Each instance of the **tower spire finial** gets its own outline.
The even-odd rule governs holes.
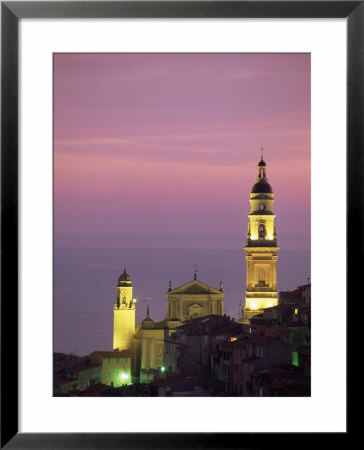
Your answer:
[[[194,280],[197,280],[197,271],[198,273],[197,266],[198,268],[197,264],[194,265],[195,269],[194,276]]]
[[[264,156],[264,148],[262,144],[260,149],[261,153],[261,157],[263,160]]]

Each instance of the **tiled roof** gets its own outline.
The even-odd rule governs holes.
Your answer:
[[[244,336],[235,341],[231,342],[232,347],[235,348],[245,348],[247,344],[248,340],[248,337],[246,336]]]
[[[227,325],[219,328],[211,333],[214,336],[221,335],[227,333],[232,334],[230,333],[236,330],[236,332],[243,332],[243,327],[242,329],[241,325],[234,323]]]
[[[192,281],[173,289],[172,290],[167,292],[167,295],[174,294],[223,294],[223,292],[198,280],[192,280]]]
[[[283,291],[279,292],[279,298],[282,300],[298,300],[298,302],[301,298],[301,290],[298,288],[292,291]]]
[[[272,307],[266,308],[265,307],[264,312],[267,311],[286,311],[292,309],[296,306],[295,304],[287,303],[281,303],[277,305]]]
[[[108,388],[109,387],[105,385],[100,383],[96,383],[98,384],[95,384],[86,388],[83,388],[77,391],[77,396],[91,396],[103,391],[104,390]]]

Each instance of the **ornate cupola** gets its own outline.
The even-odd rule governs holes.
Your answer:
[[[273,210],[274,196],[272,188],[268,181],[266,174],[267,165],[262,156],[258,164],[258,176],[255,183],[252,188],[250,195],[250,208],[247,237],[247,246],[276,246],[276,236],[274,222],[275,214],[274,216]]]
[[[247,281],[246,285],[245,308],[243,308],[241,321],[248,322],[251,317],[260,313],[266,308],[274,306],[278,304],[277,282],[277,272],[276,265],[278,257],[277,236],[274,222],[275,216],[273,210],[274,196],[272,188],[268,181],[267,174],[267,165],[262,154],[258,166],[258,176],[250,194],[250,211],[248,217],[248,229],[246,237],[246,245],[244,249],[246,253]]]

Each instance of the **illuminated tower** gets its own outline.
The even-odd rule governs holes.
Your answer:
[[[245,246],[247,268],[245,306],[243,310],[243,317],[247,321],[253,316],[261,313],[264,308],[271,307],[278,304],[277,283],[277,264],[278,254],[277,239],[274,221],[275,217],[273,210],[274,194],[266,176],[266,164],[262,155],[258,168],[258,176],[250,194],[250,208],[247,238],[246,248]]]
[[[121,275],[120,275],[116,289],[117,289],[117,295],[114,307],[113,347],[113,349],[119,351],[126,350],[130,350],[132,346],[132,342],[135,334],[135,301],[132,295],[133,290],[131,277],[127,274],[125,268]]]

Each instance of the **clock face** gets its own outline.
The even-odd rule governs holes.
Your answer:
[[[121,297],[125,297],[126,295],[126,289],[122,289],[120,293],[121,295]]]

